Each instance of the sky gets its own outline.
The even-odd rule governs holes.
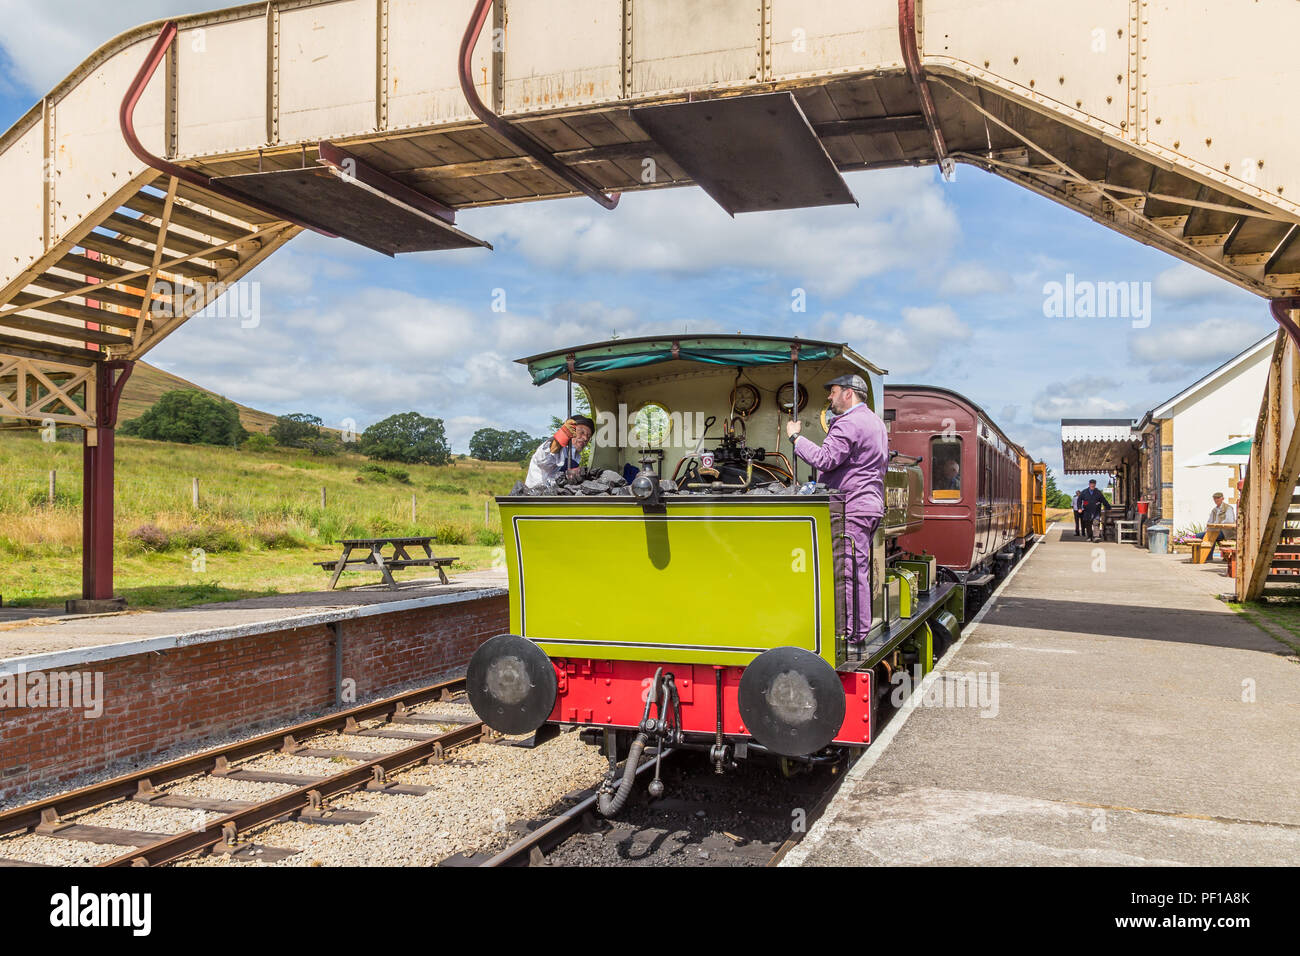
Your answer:
[[[274,413],[310,412],[336,428],[351,421],[359,428],[407,409],[444,420],[453,451],[463,451],[478,427],[519,428],[540,435],[565,401],[562,384],[534,388],[516,357],[610,338],[662,333],[741,332],[842,340],[889,372],[885,382],[929,383],[954,389],[980,405],[1007,434],[1061,476],[1061,417],[1139,417],[1275,329],[1264,300],[990,174],[959,165],[953,182],[944,182],[934,168],[873,171],[845,175],[860,205],[728,216],[697,188],[626,194],[612,213],[583,198],[461,211],[456,224],[496,248],[388,257],[342,241],[304,233],[249,275],[244,302],[257,305],[255,322],[238,316],[194,318],[145,357],[147,361],[241,403]],[[7,128],[100,44],[139,22],[210,7],[181,0],[126,0],[112,5],[64,0],[0,0],[0,23],[24,25],[0,35],[0,127]],[[1050,315],[1052,283],[1137,282],[1150,310],[1134,318],[1078,318]],[[793,311],[799,289],[806,311]]]

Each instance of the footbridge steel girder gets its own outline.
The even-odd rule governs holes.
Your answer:
[[[711,0],[272,0],[178,19],[174,39],[162,21],[128,31],[101,46],[0,138],[0,182],[6,210],[0,226],[0,418],[47,418],[16,383],[38,382],[45,366],[84,368],[69,417],[102,432],[107,408],[93,407],[103,363],[136,361],[302,230],[258,174],[301,172],[281,181],[319,189],[323,169],[346,181],[336,157],[353,157],[414,224],[445,228],[457,243],[478,244],[441,221],[460,209],[586,194],[610,207],[620,192],[699,184],[710,190],[700,160],[660,144],[637,120],[673,103],[714,103],[753,94],[782,94],[785,126],[802,137],[803,155],[820,155],[828,196],[841,172],[910,165],[976,165],[1269,299],[1300,294],[1300,163],[1280,95],[1300,85],[1293,38],[1300,30],[1300,5],[1290,0],[1233,0],[1192,9],[1177,0],[1096,0],[1087,4],[1045,4],[1035,0]],[[765,157],[736,155],[729,162],[760,165]],[[752,165],[741,182],[762,180]],[[778,207],[739,202],[736,210]]]

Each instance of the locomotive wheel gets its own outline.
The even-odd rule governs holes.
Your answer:
[[[468,666],[466,678],[466,690],[475,713],[494,730],[511,735],[530,734],[544,723],[554,707],[558,686],[554,665],[542,650],[533,642],[515,635],[503,634],[489,639],[476,650]]]

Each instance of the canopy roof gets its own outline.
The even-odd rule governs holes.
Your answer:
[[[572,358],[574,374],[588,381],[618,385],[639,377],[634,370],[663,363],[692,363],[730,367],[749,367],[792,363],[792,347],[797,345],[799,362],[842,359],[865,374],[883,375],[884,371],[849,348],[847,344],[808,339],[736,334],[713,334],[697,336],[652,336],[612,340],[554,351],[516,360],[527,366],[534,385],[542,385],[565,376]]]
[[[1134,422],[1129,419],[1062,419],[1061,425],[1064,474],[1087,474],[1110,473],[1116,470],[1125,459],[1136,460],[1141,437],[1134,431]]]

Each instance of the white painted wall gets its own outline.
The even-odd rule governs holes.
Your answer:
[[[1187,467],[1186,463],[1239,439],[1253,436],[1272,354],[1271,347],[1262,349],[1216,380],[1176,404],[1173,409],[1173,462],[1174,504],[1173,525],[1176,532],[1193,524],[1203,526],[1213,503],[1210,496],[1221,490],[1236,509],[1237,503],[1232,468],[1225,466]]]

